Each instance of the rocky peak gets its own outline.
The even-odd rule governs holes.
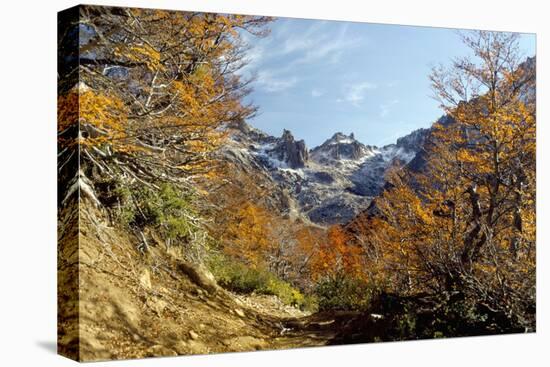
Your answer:
[[[321,163],[327,160],[333,159],[337,160],[346,159],[356,160],[361,158],[368,152],[369,148],[356,140],[353,133],[348,136],[341,132],[337,132],[329,139],[319,146],[312,150],[312,158]]]
[[[294,138],[292,134],[289,130],[283,129],[283,133],[281,137],[282,140],[285,141],[293,142],[294,140]]]
[[[276,157],[280,161],[285,162],[290,167],[294,169],[297,168],[301,168],[305,166],[309,158],[309,153],[304,140],[296,141],[290,131],[285,129],[283,132],[282,136],[275,145],[273,149],[269,151],[269,154]]]
[[[352,139],[350,134],[350,136],[348,136],[346,135],[341,132],[337,132],[328,140],[334,140],[332,141],[339,142],[344,141],[350,139]]]

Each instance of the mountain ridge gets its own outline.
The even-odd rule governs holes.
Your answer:
[[[296,140],[291,131],[284,129],[281,137],[274,137],[242,121],[238,126],[231,127],[229,143],[222,149],[221,157],[239,166],[252,175],[262,176],[263,184],[285,197],[285,204],[279,207],[280,211],[287,216],[295,217],[321,225],[328,225],[347,222],[369,205],[371,201],[381,190],[385,182],[385,173],[390,167],[407,165],[422,148],[429,129],[420,129],[400,138],[394,143],[380,147],[363,144],[356,139],[352,132],[348,135],[338,132],[321,144],[311,149],[307,148],[304,140]]]

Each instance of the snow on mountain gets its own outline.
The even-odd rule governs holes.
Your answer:
[[[379,193],[384,184],[385,174],[388,168],[394,165],[405,165],[411,161],[420,149],[427,130],[418,130],[390,145],[379,147],[365,145],[355,139],[354,134],[346,135],[339,132],[319,146],[308,151],[303,140],[296,141],[289,130],[285,130],[280,138],[273,137],[243,123],[233,133],[229,142],[223,151],[225,157],[246,166],[252,175],[254,170],[261,171],[263,176],[269,176],[273,182],[272,190],[280,190],[288,195],[288,207],[281,210],[293,211],[292,215],[300,215],[313,222],[323,225],[347,222],[369,205],[373,197]]]

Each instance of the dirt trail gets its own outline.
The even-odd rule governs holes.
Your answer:
[[[235,295],[237,301],[243,302],[248,310],[256,313],[268,324],[274,326],[267,340],[270,349],[281,349],[327,345],[336,335],[337,330],[335,327],[337,323],[336,318],[334,314],[313,314],[285,305],[276,296],[265,296],[257,295],[249,296]]]
[[[68,247],[59,253],[59,269],[60,293],[66,288],[73,287],[77,278],[79,291],[78,301],[60,303],[58,341],[61,351],[84,361],[231,352],[327,345],[334,338],[341,322],[331,315],[309,314],[285,305],[277,297],[258,295],[246,296],[234,294],[219,288],[208,291],[189,276],[178,257],[166,250],[165,244],[151,242],[148,251],[143,253],[137,250],[137,237],[127,232],[110,226],[103,220],[103,216],[89,208],[80,210],[80,224],[78,258],[74,248]]]

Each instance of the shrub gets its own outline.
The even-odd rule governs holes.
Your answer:
[[[265,287],[261,291],[262,293],[275,295],[279,297],[283,303],[297,307],[303,308],[305,304],[305,296],[297,289],[292,286],[288,283],[275,277],[274,275],[270,274],[269,279]]]
[[[197,225],[193,225],[191,218],[196,218],[197,214],[192,206],[193,197],[192,193],[183,190],[179,190],[173,186],[168,184],[161,185],[160,191],[141,186],[130,189],[130,194],[134,208],[134,219],[133,224],[141,226],[146,225],[151,225],[164,227],[164,231],[167,237],[175,239],[179,237],[184,238],[191,234]]]
[[[153,227],[167,240],[174,244],[182,245],[186,251],[185,255],[196,260],[202,258],[207,247],[208,237],[200,222],[199,216],[194,207],[196,198],[192,191],[183,189],[170,184],[164,184],[157,190],[141,185],[127,186],[119,185],[116,190],[119,203],[116,217],[122,225],[141,229],[147,226]]]
[[[222,256],[211,256],[208,263],[210,269],[216,278],[219,285],[230,290],[240,293],[250,293],[264,289],[269,280],[267,274],[258,271],[238,262],[230,260]]]
[[[282,280],[266,270],[254,268],[220,254],[209,257],[208,266],[215,277],[219,285],[232,291],[245,294],[252,293],[264,294],[277,296],[283,303],[303,309],[312,310],[315,306],[315,302],[313,298],[305,295],[289,283]]]
[[[390,340],[402,340],[480,335],[493,335],[498,333],[515,332],[522,332],[521,328],[515,328],[511,325],[507,324],[504,316],[466,298],[461,293],[456,293],[449,298],[445,295],[430,296],[426,295],[420,295],[404,297],[379,297],[385,303],[385,314],[392,320],[385,329],[385,336]],[[389,308],[387,302],[390,298],[394,298]]]
[[[378,293],[374,287],[366,281],[352,277],[341,273],[328,276],[321,279],[315,286],[315,294],[317,295],[319,308],[321,311],[332,310],[366,310],[370,305],[374,297]]]

